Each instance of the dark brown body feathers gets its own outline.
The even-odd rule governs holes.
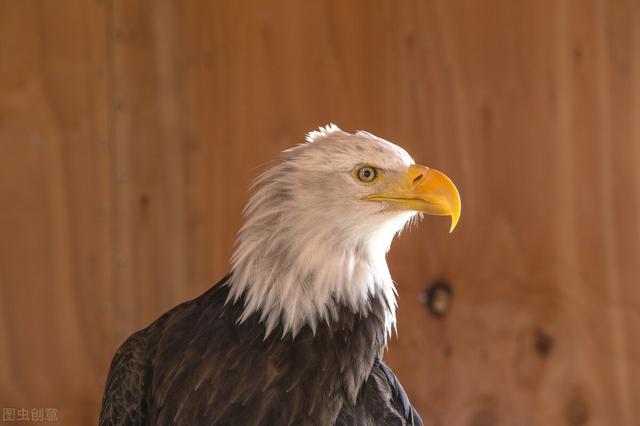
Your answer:
[[[337,316],[332,322],[319,324],[314,335],[309,327],[303,327],[294,339],[278,327],[265,339],[265,327],[254,314],[241,324],[237,323],[243,309],[243,299],[224,305],[228,294],[227,277],[199,297],[176,307],[162,316],[148,327],[130,336],[118,350],[111,364],[100,413],[100,425],[415,425],[422,425],[422,421],[409,402],[406,394],[391,371],[381,360],[385,335],[383,298],[371,297],[371,311],[365,316],[351,312],[347,307],[337,305]]]

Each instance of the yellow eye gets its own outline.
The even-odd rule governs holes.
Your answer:
[[[370,166],[364,166],[359,169],[358,169],[356,174],[359,180],[363,182],[371,182],[376,178],[377,174],[377,173],[376,169]]]

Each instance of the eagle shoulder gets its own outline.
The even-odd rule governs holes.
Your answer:
[[[393,372],[381,359],[377,359],[367,380],[361,388],[355,405],[345,405],[342,410],[336,422],[336,426],[374,426],[379,425],[392,426],[423,426],[423,422],[420,416],[411,404],[405,391]]]
[[[381,374],[385,377],[391,393],[391,401],[393,405],[403,417],[406,421],[406,424],[412,426],[423,426],[423,421],[417,411],[410,402],[407,394],[392,370],[381,359],[374,367],[373,374]]]
[[[117,351],[112,361],[106,383],[99,420],[99,426],[124,426],[145,425],[146,421],[145,387],[147,382],[146,377],[148,373],[147,352],[147,341],[146,330],[141,330],[127,338]]]

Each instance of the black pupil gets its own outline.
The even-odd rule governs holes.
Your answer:
[[[365,178],[369,178],[371,174],[371,171],[369,170],[365,170],[363,171],[363,175]]]

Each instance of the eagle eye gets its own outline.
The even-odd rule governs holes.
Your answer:
[[[377,173],[376,169],[370,166],[364,166],[357,169],[356,174],[357,178],[361,181],[367,183],[371,182],[376,178],[377,174]]]

